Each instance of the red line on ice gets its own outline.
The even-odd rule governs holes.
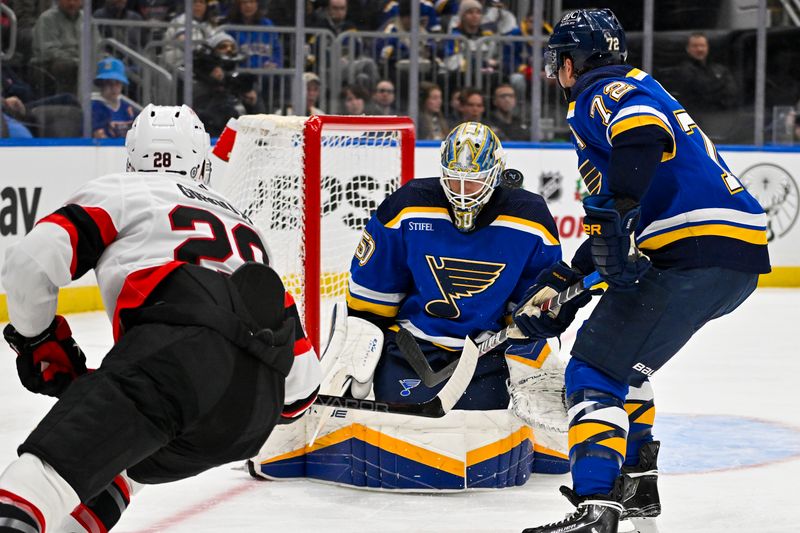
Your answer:
[[[134,533],[150,533],[162,531],[168,531],[172,528],[190,519],[196,518],[203,513],[212,509],[219,505],[235,498],[246,491],[254,488],[253,484],[259,482],[255,480],[249,479],[243,482],[240,486],[235,487],[209,498],[160,521],[153,525],[137,531]]]

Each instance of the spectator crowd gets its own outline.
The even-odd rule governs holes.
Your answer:
[[[322,113],[385,115],[405,114],[412,99],[418,100],[418,139],[443,139],[451,128],[464,120],[478,120],[492,126],[502,141],[527,141],[531,135],[529,106],[531,83],[543,78],[532,74],[532,16],[516,17],[531,6],[518,0],[420,0],[418,63],[420,78],[418,94],[409,94],[408,74],[413,48],[407,35],[411,28],[411,0],[305,0],[305,26],[311,29],[304,44],[303,88],[306,104],[301,114]],[[191,18],[193,106],[212,135],[219,134],[230,117],[255,113],[297,114],[292,110],[294,53],[295,0],[192,0]],[[0,136],[80,136],[79,67],[84,0],[0,0],[15,12],[18,24],[15,56],[2,64]],[[184,82],[186,13],[183,0],[95,0],[91,6],[94,20],[91,55],[97,59],[91,103],[91,136],[98,138],[124,137],[131,119],[153,93],[146,91],[145,69],[160,68],[171,76],[173,103],[180,103]],[[722,130],[731,128],[720,119],[742,102],[742,87],[725,66],[712,60],[713,52],[705,35],[693,32],[687,39],[684,60],[666,70],[662,79],[674,81],[666,88],[677,95],[697,121]],[[551,30],[545,21],[542,32]]]

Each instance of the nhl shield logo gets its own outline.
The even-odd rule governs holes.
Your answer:
[[[559,171],[544,171],[540,176],[540,183],[539,194],[547,201],[555,201],[562,197],[562,183],[563,177]]]

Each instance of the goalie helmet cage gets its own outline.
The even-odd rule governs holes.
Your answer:
[[[282,277],[287,290],[294,295],[310,341],[320,355],[320,336],[327,333],[330,306],[346,296],[350,263],[366,223],[381,201],[399,186],[413,178],[415,133],[413,122],[407,117],[381,116],[344,116],[326,115],[303,117],[272,115],[251,115],[238,118],[237,133],[225,179],[220,189],[264,234],[272,266]]]

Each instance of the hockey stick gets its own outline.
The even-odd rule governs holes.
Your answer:
[[[396,334],[395,340],[401,352],[411,367],[418,375],[426,387],[434,387],[452,375],[459,360],[454,361],[447,366],[437,372],[433,370],[412,334],[408,330],[401,328]],[[544,312],[555,310],[601,281],[600,275],[595,271],[545,302],[540,307]],[[514,324],[503,329],[477,345],[478,357],[482,356],[498,347],[506,341],[511,333],[518,329]]]
[[[473,376],[479,355],[479,349],[471,339],[467,338],[464,349],[452,373],[452,377],[436,396],[425,402],[416,404],[395,402],[383,402],[371,400],[340,397],[320,394],[314,403],[318,405],[348,409],[368,410],[376,412],[411,415],[434,418],[440,418],[449,412],[462,396]]]

